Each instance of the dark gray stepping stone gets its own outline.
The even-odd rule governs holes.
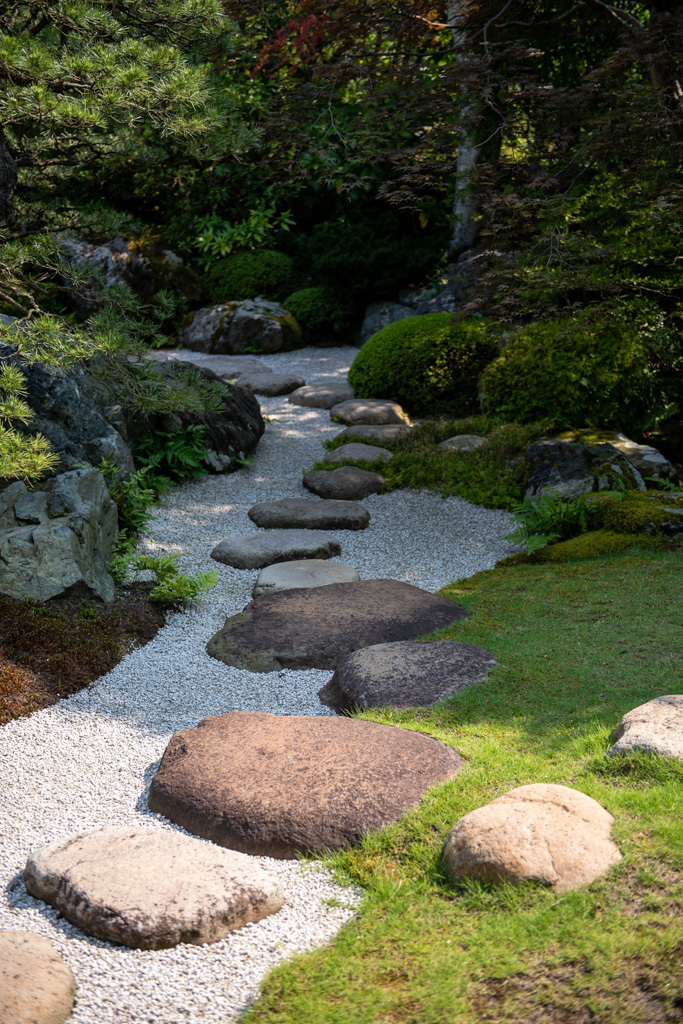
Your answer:
[[[338,710],[349,710],[357,708],[391,707],[400,709],[433,705],[457,694],[468,686],[485,680],[497,662],[489,652],[477,646],[453,641],[442,641],[426,643],[405,641],[381,644],[355,651],[339,662],[332,678],[319,692],[320,702]]]
[[[253,506],[247,513],[254,523],[262,528],[343,529],[358,530],[367,528],[370,521],[370,513],[361,505],[352,501],[307,499],[283,499],[279,501],[260,503]]]
[[[348,718],[273,715],[262,713],[234,712],[202,720],[195,728],[176,733],[169,742],[149,792],[149,807],[194,833],[221,845],[250,854],[281,858],[353,846],[366,834],[390,825],[419,803],[427,788],[455,777],[462,761],[458,753],[446,744],[411,730]]]
[[[356,582],[361,578],[356,570],[340,563],[316,559],[303,559],[298,561],[282,562],[265,567],[260,572],[253,590],[253,598],[269,593],[298,588],[323,586],[338,583]]]
[[[303,477],[303,486],[320,497],[327,499],[343,499],[358,500],[375,493],[383,493],[386,489],[386,479],[377,473],[353,466],[345,466],[334,470],[315,470],[310,472]]]
[[[350,385],[344,383],[338,384],[326,384],[307,385],[292,392],[289,397],[290,404],[326,409],[330,409],[341,402],[353,398],[353,391]]]
[[[393,458],[393,453],[387,449],[377,446],[351,442],[343,445],[326,454],[324,458],[325,462],[333,464],[347,460],[362,461],[370,463],[378,461],[387,462]]]
[[[337,556],[341,553],[341,544],[333,535],[305,529],[280,529],[262,533],[248,534],[240,537],[223,539],[211,552],[211,557],[220,562],[241,569],[259,569],[275,563],[286,562],[297,559],[325,559]]]
[[[339,659],[362,647],[399,640],[414,639],[466,617],[465,609],[450,601],[399,581],[383,579],[334,584],[317,588],[295,589],[264,595],[251,602],[242,612],[227,619],[223,628],[207,644],[207,653],[227,664],[257,672],[269,672],[287,668],[335,668]]]
[[[340,422],[350,426],[358,424],[366,425],[409,424],[410,420],[399,404],[391,401],[378,399],[350,399],[331,407],[330,416],[333,421]]]
[[[337,437],[348,438],[351,440],[366,438],[383,441],[396,440],[406,435],[413,428],[409,425],[405,424],[390,424],[386,425],[359,425],[349,426],[338,434]]]
[[[287,394],[301,387],[304,383],[301,377],[291,374],[280,374],[271,372],[261,373],[250,373],[239,375],[237,386],[252,393],[267,396],[278,396]]]

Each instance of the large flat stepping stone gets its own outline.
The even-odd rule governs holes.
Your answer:
[[[338,556],[341,552],[341,543],[332,535],[315,530],[295,529],[275,529],[262,533],[248,534],[240,537],[223,539],[212,551],[210,556],[217,561],[241,569],[258,569],[275,563],[286,562],[298,559],[326,559]]]
[[[327,499],[343,499],[358,500],[374,493],[384,493],[386,489],[386,479],[377,473],[353,466],[345,466],[334,470],[315,470],[310,472],[303,477],[303,486],[320,497]]]
[[[73,974],[47,939],[33,933],[21,931],[0,931],[0,1023],[5,1024],[63,1024],[72,1014],[76,985]]]
[[[320,853],[357,844],[365,833],[386,827],[419,802],[426,789],[454,777],[460,765],[460,755],[447,745],[417,732],[350,718],[283,716],[260,713],[234,712],[202,720],[195,728],[176,733],[170,740],[150,789],[149,806],[194,833],[235,850],[278,858],[291,858],[302,852]]]
[[[330,413],[331,419],[336,422],[340,422],[350,426],[358,424],[366,425],[409,424],[410,420],[399,404],[391,401],[379,399],[349,399],[332,407]]]
[[[332,384],[325,384],[307,385],[299,388],[291,393],[288,400],[292,404],[316,408],[329,409],[338,404],[353,397],[353,391],[349,384]]]
[[[207,644],[207,653],[229,665],[257,672],[269,672],[287,668],[335,668],[340,658],[361,647],[397,640],[414,639],[466,617],[464,609],[451,601],[398,581],[385,579],[336,584],[310,589],[295,589],[264,595],[251,602],[242,612],[227,619],[225,625]]]
[[[338,710],[351,710],[357,708],[392,707],[400,709],[433,705],[457,694],[468,686],[485,680],[497,662],[489,652],[477,646],[453,641],[422,643],[411,641],[400,641],[371,646],[355,651],[339,662],[332,678],[319,692],[320,702]]]
[[[443,861],[448,872],[455,881],[470,878],[497,883],[504,881],[515,883],[534,880],[562,891],[588,884],[623,858],[611,837],[613,818],[598,802],[578,791],[554,784],[533,784],[516,788],[487,804],[470,812],[458,821],[448,835],[443,848]]]
[[[361,505],[352,501],[291,498],[273,502],[258,503],[251,508],[248,513],[250,519],[258,526],[268,528],[340,529],[359,530],[367,528],[370,521],[370,513]]]
[[[387,449],[377,446],[351,442],[335,449],[325,455],[325,462],[333,464],[349,460],[371,463],[378,461],[387,462],[393,458],[393,453]]]
[[[357,582],[360,578],[358,572],[351,567],[339,563],[316,559],[305,559],[298,561],[283,562],[269,566],[261,570],[253,590],[253,597],[256,598],[265,594],[285,590],[309,587],[317,587],[340,583]]]
[[[623,716],[616,731],[614,744],[607,753],[609,757],[636,751],[643,751],[683,760],[683,694],[660,696],[634,709]]]
[[[387,425],[356,425],[348,427],[339,433],[336,437],[347,438],[351,440],[360,438],[371,439],[382,441],[387,441],[396,440],[406,435],[413,427],[407,424],[389,424]]]
[[[215,942],[249,922],[256,922],[280,909],[284,900],[277,878],[245,855],[226,851],[177,832],[114,826],[83,833],[41,849],[30,856],[24,872],[27,891],[59,910],[69,921],[87,933],[110,942],[142,949],[163,949],[183,943],[203,944]]]
[[[209,369],[223,379],[234,379],[248,373],[255,373],[266,374],[272,372],[268,366],[260,361],[246,356],[242,357],[216,356],[194,352],[190,350],[162,350],[148,351],[148,357],[162,362],[179,360],[192,363],[200,367]]]
[[[301,387],[304,382],[302,378],[293,374],[281,374],[268,371],[255,373],[251,372],[240,375],[237,381],[237,386],[252,393],[267,396],[278,396],[287,394]]]

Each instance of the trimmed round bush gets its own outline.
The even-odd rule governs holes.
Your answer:
[[[447,413],[455,417],[463,417],[479,412],[478,381],[482,371],[499,353],[498,342],[490,333],[485,322],[480,318],[456,320],[452,313],[437,313],[408,318],[386,326],[372,336],[359,351],[349,371],[349,381],[357,398],[384,398],[394,400],[413,413]]]
[[[303,289],[293,293],[283,303],[284,307],[293,314],[301,327],[305,338],[308,344],[323,343],[338,340],[350,326],[350,312],[334,294],[331,289],[321,286],[316,286]]]
[[[235,254],[215,261],[204,274],[203,283],[211,303],[215,304],[232,301],[241,301],[263,295],[268,298],[278,298],[285,292],[292,275],[292,260],[285,254],[270,250],[259,250]]]

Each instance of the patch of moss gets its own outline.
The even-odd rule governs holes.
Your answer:
[[[630,492],[624,497],[612,495],[591,502],[591,519],[605,529],[619,534],[674,535],[683,529],[680,523],[683,518],[683,495],[655,492],[642,492]]]
[[[670,547],[662,538],[646,536],[636,538],[631,535],[603,529],[583,534],[564,541],[548,545],[530,554],[522,553],[502,560],[498,565],[509,566],[527,564],[558,563],[582,560],[588,560],[621,553],[633,548],[658,550]]]

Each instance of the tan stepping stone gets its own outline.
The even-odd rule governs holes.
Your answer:
[[[291,529],[274,529],[262,532],[224,539],[212,550],[211,557],[218,562],[242,569],[262,568],[275,563],[287,562],[297,559],[325,559],[337,556],[341,553],[341,544],[333,535],[319,530]]]
[[[340,529],[359,530],[367,528],[370,521],[370,513],[361,505],[353,501],[310,499],[283,499],[279,501],[259,503],[253,506],[248,513],[250,519],[258,526],[268,529],[280,528],[323,529]]]
[[[475,450],[485,444],[486,438],[479,435],[463,434],[449,438],[440,443],[438,447],[443,450],[449,452],[467,452]]]
[[[252,393],[267,396],[279,396],[287,394],[301,387],[304,383],[302,378],[293,374],[281,374],[268,371],[269,372],[248,372],[239,376],[237,380],[237,386]]]
[[[344,383],[338,384],[337,383],[326,384],[306,385],[297,389],[290,394],[288,401],[292,404],[325,409],[329,409],[343,401],[353,398],[353,391],[349,384]]]
[[[417,732],[345,717],[281,716],[262,713],[235,712],[202,720],[197,727],[176,733],[169,743],[149,792],[149,808],[215,843],[245,852],[288,859],[300,852],[320,853],[357,844],[364,834],[389,825],[419,803],[426,789],[455,776],[461,759],[452,747]]]
[[[327,499],[338,499],[359,500],[371,494],[384,493],[386,489],[386,479],[377,473],[354,466],[345,466],[334,470],[315,470],[310,472],[303,477],[303,486],[320,497]]]
[[[533,784],[516,788],[462,817],[448,834],[443,849],[443,861],[450,876],[455,880],[470,878],[498,883],[504,881],[516,883],[533,880],[562,891],[588,884],[623,858],[611,837],[613,818],[597,801],[574,789],[552,784]]]
[[[380,425],[395,424],[402,425],[411,423],[409,418],[398,403],[380,399],[351,399],[342,402],[332,407],[330,413],[331,419],[336,422],[340,422],[349,426],[358,425]]]
[[[391,707],[400,709],[432,705],[454,696],[470,685],[484,681],[497,663],[493,655],[479,646],[453,641],[441,641],[426,643],[404,641],[374,645],[357,650],[340,661],[332,678],[319,692],[321,702],[338,710],[349,710],[357,708]]]
[[[339,563],[316,559],[305,559],[297,561],[281,562],[267,567],[261,570],[253,590],[253,597],[256,598],[265,594],[292,589],[310,587],[318,587],[338,583],[357,582],[360,578],[358,572],[351,567]]]
[[[114,826],[83,833],[38,850],[29,857],[25,870],[25,881],[28,892],[58,909],[69,921],[87,933],[110,942],[142,949],[163,949],[183,943],[203,944],[215,942],[249,922],[256,922],[280,909],[284,900],[277,878],[252,859],[173,831]]]
[[[683,694],[661,696],[637,707],[623,716],[616,731],[614,744],[607,753],[609,757],[636,751],[642,751],[683,760]]]
[[[227,619],[225,625],[207,644],[207,653],[229,665],[257,672],[270,672],[285,668],[335,668],[340,658],[364,646],[399,640],[413,639],[449,625],[467,615],[462,607],[444,598],[395,580],[362,580],[354,583],[333,584],[317,588],[293,589],[264,595],[247,605],[243,611]]]
[[[406,435],[413,427],[409,424],[389,424],[385,425],[356,425],[348,427],[339,433],[336,437],[347,438],[350,440],[361,439],[370,439],[382,441],[396,440]]]
[[[326,454],[324,458],[325,462],[333,464],[347,460],[360,461],[370,463],[378,461],[387,462],[393,458],[393,453],[387,449],[377,446],[351,442],[343,445]]]
[[[46,938],[29,932],[19,931],[0,931],[0,1024],[62,1024],[71,1016],[76,990],[76,983],[72,972]]]

